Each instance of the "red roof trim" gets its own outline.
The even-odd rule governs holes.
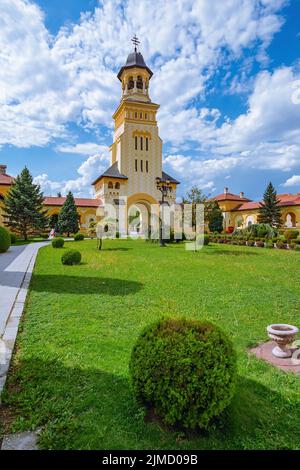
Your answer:
[[[102,203],[101,199],[78,198],[77,198],[75,198],[75,203],[77,207],[99,207]],[[55,197],[47,196],[49,197],[45,197],[44,202],[45,206],[62,206],[64,203],[66,199],[65,197]]]
[[[14,181],[14,178],[7,174],[0,174],[0,184],[5,185],[12,185]]]

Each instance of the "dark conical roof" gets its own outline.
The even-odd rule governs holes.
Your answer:
[[[151,78],[153,74],[153,73],[146,64],[144,60],[143,55],[135,50],[135,51],[129,54],[127,58],[126,64],[122,67],[121,68],[117,76],[118,76],[119,80],[124,69],[133,67],[137,67],[146,69],[149,73]]]

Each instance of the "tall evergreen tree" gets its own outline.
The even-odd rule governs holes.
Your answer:
[[[26,241],[31,230],[43,230],[48,226],[47,210],[45,210],[43,205],[44,201],[44,197],[39,185],[33,183],[33,179],[27,167],[22,170],[21,174],[16,177],[12,186],[4,200],[3,212],[4,210],[5,225],[19,232]]]
[[[281,210],[279,206],[279,202],[276,191],[272,183],[270,182],[267,187],[263,197],[263,201],[260,205],[259,209],[258,222],[260,223],[264,223],[268,224],[273,227],[276,228],[280,227],[282,223],[281,218]]]
[[[70,191],[67,195],[66,199],[59,214],[57,226],[58,230],[61,234],[66,233],[69,237],[70,233],[77,233],[79,229],[79,217],[72,192]]]
[[[213,201],[211,204],[207,214],[207,218],[210,232],[217,232],[221,233],[223,229],[223,221],[224,221],[222,212],[217,202]]]

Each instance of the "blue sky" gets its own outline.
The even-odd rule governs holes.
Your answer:
[[[141,41],[141,52],[154,73],[150,89],[152,100],[161,104],[158,117],[161,136],[164,142],[163,153],[165,170],[181,181],[179,194],[184,194],[194,183],[210,194],[218,194],[226,185],[235,193],[242,191],[252,199],[259,199],[270,179],[279,192],[300,192],[300,0],[210,0],[156,0],[99,1],[95,0],[0,0],[0,162],[7,164],[9,174],[16,175],[26,164],[47,195],[71,190],[78,196],[92,196],[90,183],[109,165],[108,147],[112,139],[112,114],[120,99],[120,85],[115,75],[131,50],[130,38],[136,33]]]

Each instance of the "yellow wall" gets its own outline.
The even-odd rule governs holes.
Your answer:
[[[5,197],[8,192],[10,188],[10,185],[1,185],[0,183],[0,196],[1,196]],[[0,225],[4,225],[3,212],[2,208],[3,204],[1,197],[0,200]]]
[[[97,220],[96,216],[96,212],[97,208],[95,207],[77,207],[77,210],[80,216],[80,232],[85,233],[87,233],[89,226],[89,222],[92,217],[95,221]],[[46,206],[48,212],[48,216],[54,215],[59,213],[62,207],[63,206]]]

